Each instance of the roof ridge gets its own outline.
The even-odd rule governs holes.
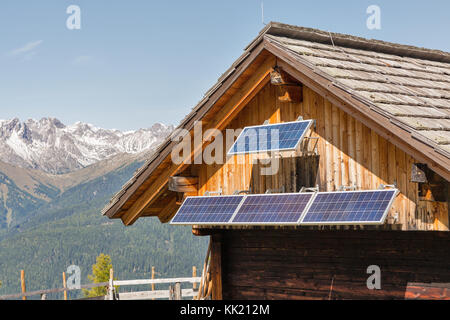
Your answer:
[[[414,58],[423,59],[440,62],[450,63],[450,53],[435,49],[430,49],[409,45],[394,43],[380,40],[364,38],[346,34],[337,33],[311,28],[292,25],[276,22],[271,22],[263,28],[258,36],[255,40],[256,41],[265,34],[305,40],[320,43],[331,44],[330,34],[335,45],[351,48],[390,54]]]

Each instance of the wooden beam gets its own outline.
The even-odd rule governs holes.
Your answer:
[[[197,192],[198,190],[198,177],[189,177],[177,176],[173,176],[169,178],[168,184],[168,188],[170,191],[186,193],[184,192]]]
[[[192,226],[192,231],[193,235],[198,236],[208,236],[223,232],[219,229],[213,228],[208,227],[208,228],[203,227],[199,227],[195,225]]]
[[[169,298],[170,290],[158,290],[156,291],[146,291],[132,292],[120,293],[119,296],[119,300],[146,300],[153,299],[151,300],[160,299],[165,299]],[[197,295],[197,291],[192,289],[182,289],[181,292],[181,296],[184,298],[190,297],[194,297]]]
[[[179,208],[179,206],[175,197],[170,201],[170,202],[158,215],[158,217],[161,223],[165,223],[169,222],[172,217],[177,209]]]
[[[222,262],[221,264],[222,256],[222,239],[220,233],[215,235],[211,236],[211,259],[210,264],[211,262],[210,268],[212,284],[212,300],[222,300]]]
[[[225,104],[210,122],[203,128],[203,132],[213,128],[220,130],[224,129],[225,127],[251,100],[270,80],[270,73],[276,62],[274,57],[270,55],[254,73],[238,92]],[[188,166],[188,164],[176,164],[172,163],[152,184],[134,203],[121,217],[122,220],[125,225],[132,225],[137,219],[145,208],[155,200],[157,195],[167,184],[170,176],[174,176]],[[194,146],[191,151],[191,158],[207,145],[202,143],[200,146]],[[212,138],[213,132],[204,136],[204,141],[208,141]],[[191,130],[191,135],[193,138],[193,133]]]
[[[178,278],[174,278],[156,279],[147,279],[125,280],[115,280],[114,282],[114,286],[118,286],[139,285],[158,284],[181,283],[192,283],[197,282],[198,284],[201,280],[201,278],[199,277],[182,277]]]
[[[157,215],[169,205],[173,200],[177,198],[177,193],[170,191],[167,192],[162,192],[158,195],[157,196],[157,201],[155,201],[150,205],[149,205],[143,210],[142,215],[148,215],[152,216]]]
[[[311,69],[281,48],[274,44],[265,41],[265,48],[279,58],[278,65],[289,74],[350,115],[363,123],[378,134],[418,160],[425,162],[436,172],[448,181],[450,181],[450,160],[444,156],[439,154],[432,148],[413,138],[410,133],[390,122],[389,119],[371,110],[369,106],[356,99],[349,93],[333,85],[331,81],[316,73]]]
[[[243,86],[221,109],[216,115],[217,123],[210,128],[214,128],[221,130],[231,121],[270,80],[270,73],[273,69],[272,68],[276,62],[274,57],[269,57],[258,69]]]

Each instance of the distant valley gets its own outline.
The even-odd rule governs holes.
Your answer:
[[[149,154],[146,152],[135,154],[119,154],[105,160],[100,161],[85,168],[68,173],[56,175],[33,169],[21,168],[0,161],[0,230],[6,228],[19,228],[21,222],[30,218],[30,216],[35,210],[51,203],[61,195],[79,185],[87,183],[95,179],[129,166],[134,163],[142,163]],[[99,191],[93,191],[95,196]]]
[[[88,273],[98,254],[103,253],[110,254],[119,278],[137,278],[148,277],[151,266],[155,266],[160,275],[171,276],[188,275],[193,264],[200,269],[208,239],[193,237],[190,228],[161,225],[159,220],[150,218],[142,219],[132,227],[124,227],[120,221],[112,221],[102,216],[100,211],[109,200],[144,162],[158,145],[169,135],[174,127],[156,124],[149,128],[126,133],[115,130],[106,130],[79,123],[67,127],[54,118],[46,118],[39,121],[21,123],[15,120],[0,121],[0,280],[2,284],[0,295],[19,291],[19,270],[25,268],[27,275],[27,290],[35,290],[60,286],[62,272],[71,264],[80,265],[82,272],[82,282],[86,284]],[[78,297],[77,293],[71,293],[72,297]]]

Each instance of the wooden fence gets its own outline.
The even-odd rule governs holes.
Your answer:
[[[63,274],[63,288],[48,289],[33,291],[26,291],[25,280],[25,272],[21,269],[21,293],[4,295],[0,296],[0,300],[15,299],[21,298],[24,300],[31,296],[40,295],[42,300],[46,299],[47,294],[64,292],[64,300],[67,300],[67,292],[75,290],[88,289],[96,287],[107,287],[108,295],[99,297],[91,298],[98,300],[136,300],[159,299],[179,300],[185,298],[204,299],[203,295],[199,293],[198,283],[202,284],[206,280],[201,277],[196,277],[196,268],[193,267],[192,277],[169,278],[163,279],[155,279],[155,270],[152,266],[152,279],[120,280],[114,280],[114,276],[113,269],[110,270],[110,278],[108,282],[88,284],[81,285],[75,288],[67,288],[65,272]],[[151,285],[151,290],[147,291],[127,292],[120,293],[115,291],[115,287],[134,286],[137,285]],[[155,290],[155,284],[170,284],[168,290]],[[181,288],[181,283],[191,283],[193,288],[185,289]],[[201,275],[204,276],[205,272]]]

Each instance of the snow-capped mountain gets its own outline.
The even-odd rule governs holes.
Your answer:
[[[65,125],[55,118],[44,118],[38,121],[32,119],[22,122],[16,118],[11,120],[0,120],[0,161],[26,168],[38,169],[50,173],[65,173],[79,169],[121,153],[139,153],[156,147],[166,137],[171,133],[174,127],[157,123],[147,129],[141,129],[134,131],[122,132],[118,130],[113,130],[98,128],[90,124],[78,122],[72,125]]]

